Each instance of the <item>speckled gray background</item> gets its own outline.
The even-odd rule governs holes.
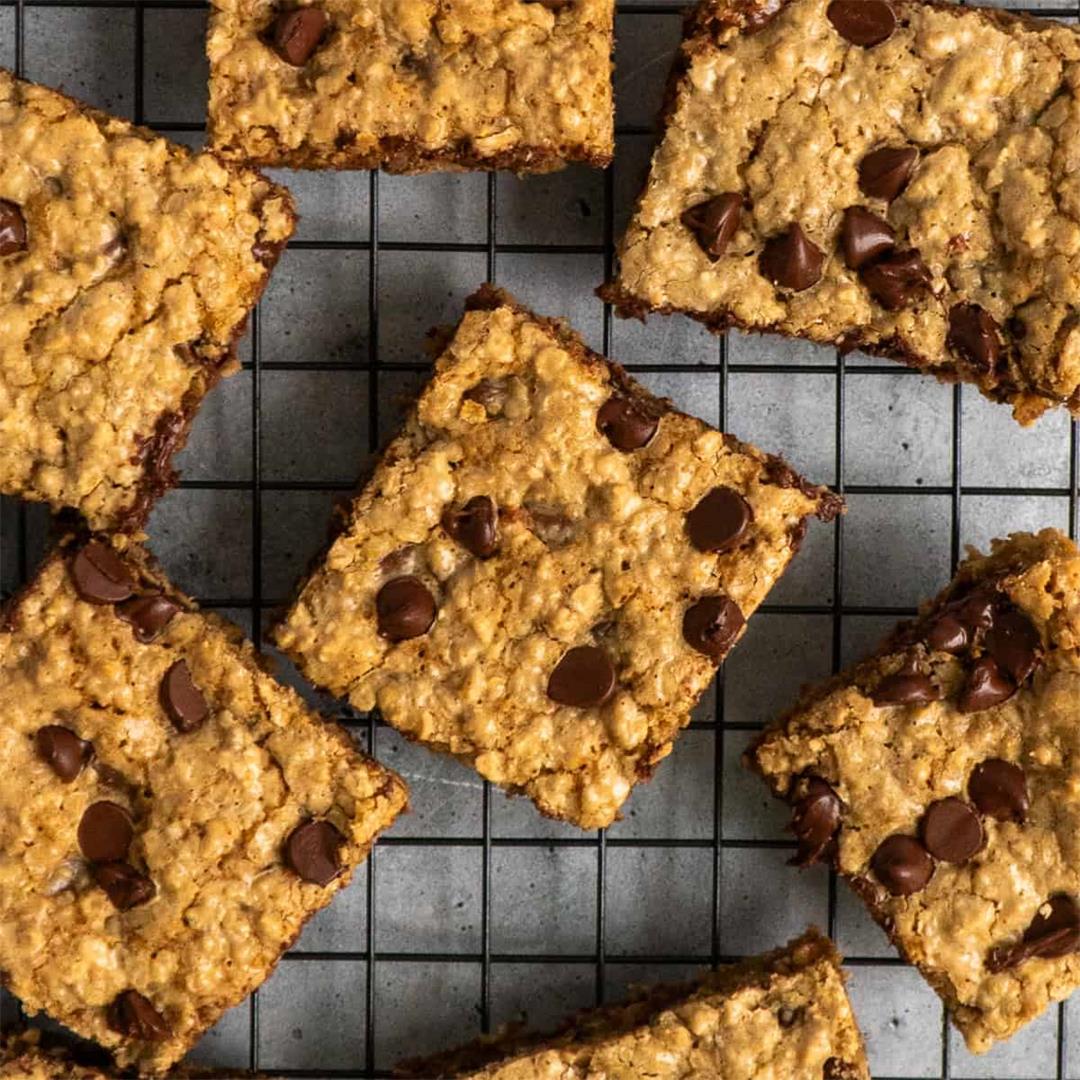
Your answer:
[[[812,479],[843,486],[851,510],[842,525],[813,528],[801,556],[759,615],[669,760],[628,802],[625,820],[600,837],[546,822],[525,802],[508,800],[456,764],[407,745],[385,726],[345,713],[360,740],[409,779],[415,809],[390,832],[355,883],[313,923],[265,987],[213,1029],[193,1056],[200,1062],[317,1076],[384,1074],[399,1056],[439,1048],[523,1015],[539,1025],[644,979],[682,976],[711,961],[776,946],[811,921],[831,930],[849,959],[851,990],[877,1077],[1080,1078],[1080,1018],[1069,1025],[1070,1006],[1051,1010],[1008,1044],[981,1059],[968,1056],[926,984],[898,961],[856,902],[823,871],[790,871],[783,813],[739,767],[740,750],[804,683],[850,660],[947,578],[959,550],[1010,530],[1051,524],[1076,531],[1076,436],[1065,415],[1051,415],[1026,432],[972,391],[942,387],[888,363],[779,340],[732,335],[725,344],[680,318],[654,319],[647,327],[612,320],[592,294],[642,178],[652,140],[651,127],[679,28],[679,3],[623,0],[617,26],[618,157],[609,175],[581,169],[527,181],[478,175],[411,178],[281,173],[298,197],[303,221],[272,282],[243,348],[244,369],[209,398],[182,459],[185,483],[160,503],[150,523],[151,544],[180,585],[257,633],[265,626],[324,537],[329,508],[387,436],[427,368],[422,336],[430,325],[456,319],[463,298],[490,274],[538,311],[568,317],[586,336],[684,409],[786,456]],[[202,139],[206,73],[202,42],[207,9],[199,0],[64,3],[0,0],[0,63],[196,146]],[[0,585],[9,590],[34,567],[47,523],[42,513],[0,501]]]

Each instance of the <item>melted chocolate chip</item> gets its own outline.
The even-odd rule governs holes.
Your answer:
[[[888,311],[900,310],[929,287],[932,281],[932,274],[916,250],[906,250],[897,252],[863,268],[860,274],[862,281],[876,301]]]
[[[71,574],[76,590],[84,600],[97,604],[117,603],[131,597],[135,584],[132,575],[123,561],[108,544],[92,540],[76,553],[71,564]]]
[[[713,260],[721,258],[738,228],[743,204],[743,195],[728,191],[684,210],[680,218],[681,223],[693,233],[700,247]]]
[[[841,244],[847,266],[857,270],[895,248],[895,233],[885,220],[863,207],[853,206],[844,211],[840,233]]]
[[[726,486],[717,486],[706,494],[686,515],[686,529],[691,544],[698,550],[704,552],[721,552],[729,550],[741,540],[753,518],[752,509],[740,493]]]
[[[153,594],[134,597],[119,604],[117,608],[118,616],[132,625],[136,639],[144,644],[154,640],[180,610],[179,606],[161,594]]]
[[[834,789],[825,781],[817,777],[811,777],[806,780],[805,793],[793,806],[790,827],[798,841],[797,852],[792,861],[795,865],[808,866],[819,861],[830,846],[840,826],[841,821],[842,803]]]
[[[965,863],[982,848],[984,841],[982,825],[976,810],[960,798],[950,797],[935,802],[928,807],[921,823],[921,833],[923,844],[933,857],[939,860],[957,864]]]
[[[1025,960],[1033,957],[1056,958],[1075,952],[1080,948],[1080,908],[1071,896],[1060,894],[1049,899],[1038,911],[1020,941],[1010,946],[999,946],[991,950],[987,960],[987,968],[993,973],[1017,966]]]
[[[209,706],[203,694],[195,684],[185,660],[178,660],[171,665],[162,680],[160,688],[160,697],[162,705],[177,731],[183,734],[188,734],[198,729],[205,721],[209,713]]]
[[[273,24],[272,41],[275,51],[285,62],[297,67],[305,65],[318,46],[324,35],[329,22],[327,14],[319,8],[307,7],[281,13]]]
[[[853,44],[865,47],[871,47],[885,41],[895,31],[897,20],[893,8],[884,0],[832,0],[826,11],[829,20],[840,35]]]
[[[82,739],[70,729],[59,725],[45,725],[35,733],[35,748],[38,755],[64,783],[70,783],[76,778],[91,758],[93,750],[91,743]]]
[[[924,704],[941,699],[942,693],[927,675],[916,671],[901,670],[886,676],[880,681],[871,694],[871,699],[875,706]]]
[[[615,448],[625,452],[630,452],[645,447],[653,437],[659,425],[659,420],[643,412],[640,407],[626,397],[615,394],[600,407],[597,414],[597,428],[611,443]]]
[[[1016,691],[1016,686],[1002,671],[991,656],[983,656],[973,666],[957,702],[957,707],[961,713],[977,712],[993,707],[1007,700]]]
[[[285,843],[285,858],[287,863],[302,880],[325,887],[341,873],[340,849],[346,840],[336,827],[326,820],[312,820],[297,826],[290,834]]]
[[[490,558],[495,552],[497,545],[497,524],[498,516],[494,502],[488,495],[478,495],[469,499],[460,510],[454,511],[448,508],[442,516],[442,526],[451,537],[472,554],[482,559]]]
[[[1029,798],[1024,771],[1016,764],[997,758],[991,758],[982,762],[973,770],[968,782],[968,793],[980,813],[1001,821],[1013,821],[1021,824],[1026,820],[1029,808]]]
[[[405,576],[390,580],[381,587],[376,597],[376,610],[378,629],[381,636],[394,643],[412,639],[428,632],[435,620],[437,608],[434,597],[424,584],[416,576]]]
[[[78,843],[83,855],[92,862],[106,862],[122,860],[126,858],[134,833],[132,821],[128,811],[118,804],[110,801],[101,801],[91,804],[85,811],[78,827]]]
[[[908,896],[920,891],[929,883],[934,871],[934,863],[926,848],[914,837],[901,834],[895,834],[882,841],[871,858],[871,868],[878,879],[893,896]]]
[[[1000,335],[996,321],[984,308],[972,303],[959,303],[950,308],[946,345],[953,352],[983,372],[995,372],[1002,352]]]
[[[115,861],[93,865],[91,872],[97,885],[104,890],[114,905],[118,910],[125,911],[145,903],[152,899],[156,892],[156,887],[150,878],[125,862]]]
[[[968,645],[968,631],[956,617],[948,613],[943,613],[930,627],[926,638],[928,646],[934,650],[955,653],[962,651]]]
[[[551,673],[547,687],[548,697],[559,704],[582,708],[602,705],[612,696],[615,686],[615,672],[611,660],[603,650],[594,646],[578,646],[566,652]]]
[[[162,1041],[169,1038],[172,1032],[164,1017],[157,1011],[147,998],[135,990],[129,989],[120,993],[108,1007],[106,1017],[109,1026],[112,1030],[125,1037],[136,1040],[153,1042]]]
[[[684,612],[682,627],[683,639],[697,651],[707,656],[715,662],[719,662],[727,653],[745,624],[744,616],[736,603],[727,596],[707,596],[697,601]]]
[[[985,636],[985,648],[997,663],[1019,686],[1036,670],[1040,660],[1041,640],[1038,632],[1028,617],[1019,610],[1013,609],[997,613]]]
[[[26,250],[28,245],[26,222],[22,211],[19,205],[9,200],[0,199],[0,257],[15,254]]]
[[[784,232],[770,238],[764,245],[759,261],[761,273],[774,284],[797,292],[810,288],[820,279],[825,260],[824,253],[808,238],[799,224],[795,222]]]
[[[858,165],[859,187],[868,196],[890,201],[896,198],[908,184],[918,159],[918,150],[912,147],[883,147],[866,154]]]

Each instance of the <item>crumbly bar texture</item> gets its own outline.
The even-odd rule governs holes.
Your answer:
[[[1080,769],[1076,713],[1080,684],[1080,551],[1055,529],[994,542],[990,556],[972,553],[950,585],[913,623],[900,626],[877,654],[814,691],[749,752],[749,763],[763,774],[776,794],[791,801],[800,863],[829,859],[854,887],[901,952],[916,965],[947,1003],[970,1048],[978,1053],[1011,1034],[1080,984],[1080,827]]]
[[[6,1080],[107,1080],[109,1074],[105,1065],[98,1066],[79,1062],[74,1055],[61,1048],[43,1045],[40,1031],[31,1030],[21,1033],[0,1038],[0,1076]]]
[[[615,0],[318,0],[299,6],[290,0],[214,0],[208,40],[210,63],[210,131],[214,148],[231,159],[302,168],[377,168],[406,173],[443,169],[511,169],[521,172],[545,172],[575,161],[605,167],[613,155],[613,106],[611,68]]]
[[[531,797],[544,813],[590,828],[610,825],[631,789],[665,756],[722,658],[799,546],[810,514],[831,517],[842,505],[833,493],[807,485],[785,464],[674,410],[597,354],[561,323],[537,317],[489,285],[473,297],[407,423],[346,515],[341,531],[275,635],[309,679],[365,710],[376,708],[404,735],[468,761],[488,780]]]
[[[295,692],[278,684],[236,627],[205,613],[170,586],[142,547],[97,541],[63,544],[11,604],[0,637],[0,892],[0,966],[8,986],[32,1013],[42,1009],[74,1032],[111,1050],[119,1066],[160,1073],[178,1060],[219,1016],[261,984],[310,918],[344,886],[378,834],[406,804],[401,780],[358,752],[346,732],[312,714]]]
[[[451,1077],[498,1080],[634,1080],[641,1077],[662,1078],[715,1077],[719,1080],[870,1080],[862,1040],[851,1011],[836,949],[813,929],[784,948],[708,974],[690,983],[655,987],[641,993],[634,1001],[579,1013],[553,1034],[536,1036],[507,1034],[425,1060],[403,1063],[398,1074],[407,1077]]]
[[[891,357],[948,381],[970,381],[991,399],[1011,403],[1016,419],[1026,424],[1057,404],[1080,416],[1080,40],[1076,27],[985,9],[908,0],[705,0],[691,16],[669,93],[665,132],[631,224],[621,242],[618,278],[601,291],[624,315],[682,311],[712,327],[774,332]]]
[[[0,491],[60,507],[76,507],[95,529],[133,529],[142,524],[154,499],[175,482],[169,458],[183,445],[191,419],[204,396],[221,375],[235,370],[234,343],[295,223],[290,195],[257,173],[187,149],[0,69],[0,326]]]

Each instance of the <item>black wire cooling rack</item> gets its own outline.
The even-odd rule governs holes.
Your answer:
[[[249,1012],[247,1065],[282,1076],[352,1078],[389,1076],[390,1061],[379,1061],[377,1032],[388,1020],[373,972],[380,963],[468,964],[480,967],[479,994],[475,1007],[477,1032],[492,1030],[493,973],[501,964],[574,964],[592,967],[595,1002],[606,999],[609,970],[616,965],[715,965],[738,958],[721,950],[721,911],[724,851],[794,849],[789,840],[739,840],[722,835],[725,734],[757,730],[758,724],[724,720],[724,671],[719,675],[714,716],[693,721],[690,728],[714,732],[713,834],[707,838],[628,838],[596,833],[572,837],[510,837],[493,834],[493,789],[483,784],[480,837],[387,836],[370,859],[366,885],[366,932],[364,949],[290,952],[284,962],[326,964],[349,961],[367,964],[362,1014],[354,1017],[365,1033],[363,1053],[346,1067],[283,1068],[260,1052],[259,993],[254,994]],[[499,188],[495,176],[486,177],[484,241],[475,243],[397,242],[380,239],[380,173],[367,174],[368,240],[293,240],[290,250],[353,251],[367,256],[368,325],[363,355],[344,361],[266,361],[262,357],[259,310],[254,313],[249,331],[250,353],[243,367],[251,373],[251,480],[207,479],[183,481],[181,487],[245,492],[250,498],[250,594],[200,599],[203,606],[248,611],[258,645],[267,614],[287,600],[264,589],[264,492],[347,492],[350,486],[332,480],[270,481],[262,478],[263,417],[261,376],[268,371],[352,371],[366,374],[368,451],[374,453],[391,432],[381,430],[379,378],[399,372],[421,376],[429,364],[380,360],[380,258],[387,251],[423,252],[435,260],[450,252],[484,255],[487,280],[498,282],[502,255],[590,255],[602,260],[606,277],[613,264],[617,163],[603,178],[603,242],[598,244],[529,244],[500,242]],[[492,949],[493,853],[499,848],[581,848],[596,853],[595,948],[585,953],[504,953]],[[378,948],[377,905],[379,850],[397,846],[479,848],[481,873],[479,950],[464,952],[393,952]],[[711,874],[699,884],[711,897],[711,937],[697,954],[618,953],[608,948],[608,854],[620,848],[702,849],[711,854]],[[1067,440],[1068,487],[974,486],[963,483],[962,388],[951,388],[951,483],[936,485],[845,484],[846,380],[850,376],[886,372],[919,379],[918,373],[853,356],[820,351],[825,360],[812,371],[832,376],[835,490],[850,496],[940,496],[950,500],[950,559],[954,568],[960,556],[963,498],[973,496],[1055,497],[1068,500],[1069,535],[1077,535],[1077,424],[1072,422]],[[207,9],[202,0],[0,0],[0,16],[12,15],[14,71],[35,78],[25,62],[27,12],[32,8],[108,8],[133,12],[133,40],[115,42],[115,48],[134,51],[133,119],[176,138],[198,136],[204,125],[148,114],[144,106],[146,13],[158,10]],[[911,608],[849,604],[844,599],[845,525],[843,518],[832,525],[832,602],[764,605],[763,613],[825,616],[831,621],[831,669],[840,667],[844,619],[851,616],[900,617],[911,613]],[[0,577],[8,591],[33,573],[39,541],[41,515],[6,499],[0,517]],[[720,426],[726,430],[729,376],[763,374],[799,375],[808,369],[800,364],[749,364],[730,361],[728,340],[719,338],[711,363],[626,363],[632,373],[710,373],[716,377]],[[1051,1071],[1031,1075],[1062,1080],[1080,1065],[1068,1062],[1067,1005],[1056,1006],[1055,1063]],[[678,22],[682,2],[644,3],[621,0],[617,6],[620,29],[636,18],[662,16]],[[957,1072],[944,1009],[931,1038],[941,1040],[939,1071],[907,1073],[922,1077],[976,1076],[968,1066]],[[343,709],[340,718],[369,749],[382,720]],[[846,957],[847,967],[904,968],[899,958],[854,954]],[[1008,9],[1073,21],[1080,17],[1078,6]],[[838,914],[837,878],[829,877],[827,930],[835,937]],[[611,355],[614,316],[603,306],[602,351]],[[651,136],[650,125],[619,123],[618,137]],[[0,1021],[15,1021],[18,1005],[12,998],[0,999]],[[534,985],[531,993],[542,997],[546,988]]]

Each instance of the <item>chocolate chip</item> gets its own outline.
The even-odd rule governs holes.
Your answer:
[[[817,777],[809,777],[805,785],[805,793],[793,806],[790,826],[798,841],[797,853],[792,861],[798,866],[808,866],[819,861],[832,842],[840,826],[842,803],[834,789],[825,781]]]
[[[69,783],[76,778],[90,759],[93,751],[92,744],[82,739],[70,729],[59,725],[47,725],[39,728],[35,735],[35,746],[38,756],[51,767],[54,773],[65,783]]]
[[[896,198],[908,184],[919,156],[918,150],[912,147],[882,147],[864,156],[858,165],[859,187],[868,196],[890,201]]]
[[[966,302],[957,304],[950,308],[946,344],[950,350],[983,372],[994,372],[1001,356],[1001,342],[997,323],[988,311],[976,304]]]
[[[272,35],[273,48],[285,62],[298,67],[305,64],[317,48],[327,28],[329,20],[327,14],[319,8],[307,7],[281,13],[275,22]]]
[[[1022,823],[1026,820],[1029,808],[1029,799],[1024,771],[1016,764],[997,758],[991,758],[982,762],[973,770],[968,782],[968,794],[980,812],[999,821],[1011,821]]]
[[[577,646],[566,652],[551,673],[547,687],[548,697],[560,704],[582,708],[602,705],[612,696],[615,686],[615,672],[611,660],[603,650],[594,646]]]
[[[1012,609],[997,613],[985,636],[985,648],[997,663],[1019,686],[1036,670],[1040,660],[1041,639],[1037,630],[1028,617],[1019,610]]]
[[[927,644],[931,649],[951,653],[957,653],[963,650],[968,643],[968,631],[959,620],[951,614],[943,613],[931,626],[927,634]]]
[[[863,207],[854,206],[845,209],[840,232],[841,244],[847,266],[856,270],[871,262],[895,247],[895,233],[885,220]]]
[[[871,868],[879,880],[893,896],[906,896],[921,891],[928,883],[934,873],[934,863],[926,849],[916,838],[901,834],[895,834],[882,841],[871,858]]]
[[[977,712],[997,705],[1008,699],[1015,692],[1016,687],[990,656],[983,656],[973,666],[957,702],[957,707],[961,713]]]
[[[302,880],[325,887],[342,872],[340,849],[346,840],[335,826],[324,820],[310,820],[296,827],[287,838],[285,845],[285,858],[287,863]]]
[[[95,604],[117,603],[132,595],[135,584],[132,575],[123,561],[107,543],[92,541],[76,552],[71,565],[71,574],[76,589],[82,599]]]
[[[400,642],[423,635],[431,628],[436,616],[436,605],[434,597],[424,584],[416,576],[403,576],[389,581],[381,587],[376,597],[376,611],[379,634],[393,643]]]
[[[1071,896],[1059,894],[1050,898],[1038,911],[1020,941],[1010,946],[999,946],[991,950],[987,960],[987,968],[992,972],[998,972],[1018,965],[1025,960],[1033,957],[1056,958],[1076,952],[1080,946],[1080,908]]]
[[[680,221],[695,237],[702,250],[713,260],[721,258],[738,228],[743,204],[743,195],[728,191],[683,210]]]
[[[126,809],[112,801],[99,801],[90,805],[83,814],[78,829],[78,843],[83,855],[92,862],[105,862],[123,860],[127,855],[134,833],[131,817]]]
[[[490,418],[501,414],[505,406],[509,393],[508,380],[502,379],[485,378],[480,380],[466,391],[462,396],[464,400],[476,402],[484,408]]]
[[[497,546],[497,511],[492,498],[479,494],[469,499],[460,510],[454,511],[448,508],[442,516],[442,526],[451,537],[478,558],[485,559],[494,554]]]
[[[162,1015],[158,1012],[146,997],[134,990],[129,989],[120,993],[108,1007],[106,1019],[110,1028],[124,1037],[141,1041],[156,1042],[166,1040],[172,1035],[172,1031]]]
[[[118,910],[125,911],[147,902],[153,898],[156,892],[156,887],[150,878],[125,862],[115,861],[95,864],[92,869],[92,874],[97,885],[104,890],[114,905]]]
[[[767,240],[760,255],[759,264],[761,272],[765,277],[776,285],[796,291],[802,291],[811,287],[820,279],[825,260],[824,253],[806,235],[799,224],[794,223],[785,231]]]
[[[691,647],[709,657],[715,662],[719,662],[729,650],[746,622],[737,604],[727,596],[707,596],[697,601],[684,612],[682,630],[684,639]]]
[[[948,797],[930,804],[921,822],[921,835],[924,846],[935,859],[957,864],[965,863],[982,848],[984,841],[982,825],[976,810],[961,798]]]
[[[209,713],[209,706],[203,694],[195,684],[185,660],[178,660],[171,665],[162,680],[160,688],[160,697],[162,705],[177,731],[183,734],[191,733],[201,727]]]
[[[742,495],[727,486],[717,486],[710,491],[686,514],[686,529],[691,544],[698,550],[704,552],[723,552],[735,546],[744,535],[753,518],[752,508]]]
[[[896,27],[896,15],[891,5],[883,0],[832,0],[826,12],[828,18],[840,35],[853,44],[865,47],[877,45],[890,37]]]
[[[117,612],[118,616],[132,625],[136,639],[144,644],[154,640],[180,610],[179,606],[161,594],[152,594],[132,598],[118,605]]]
[[[20,205],[5,199],[0,199],[0,257],[12,255],[26,250],[28,245],[26,223]]]
[[[905,250],[893,254],[877,262],[864,267],[860,274],[862,281],[876,301],[888,311],[900,310],[931,285],[932,274],[916,250]]]
[[[916,671],[900,670],[884,677],[873,690],[871,698],[875,706],[923,704],[941,699],[942,693],[927,675]]]
[[[599,409],[597,415],[597,428],[611,443],[615,448],[625,452],[637,450],[647,445],[654,435],[659,425],[658,419],[648,415],[638,406],[628,398],[614,394]]]

